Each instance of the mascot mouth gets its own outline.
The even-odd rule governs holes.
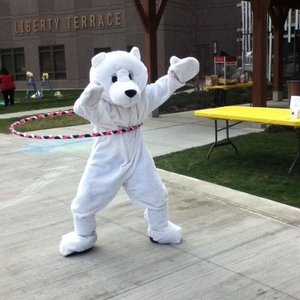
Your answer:
[[[141,95],[140,91],[138,87],[134,82],[131,81],[126,83],[125,82],[112,84],[109,90],[109,97],[113,104],[118,105],[119,105],[126,108],[134,105],[140,101],[141,99]],[[128,89],[128,83],[133,86],[129,87]]]

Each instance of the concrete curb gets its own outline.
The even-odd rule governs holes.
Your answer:
[[[215,200],[225,202],[232,205],[238,206],[246,210],[266,216],[286,223],[295,226],[300,226],[300,209],[280,203],[264,198],[228,188],[215,184],[193,178],[159,169],[159,174],[164,181],[173,183],[181,187],[181,189],[185,189],[193,192],[197,194],[203,194],[215,198]]]

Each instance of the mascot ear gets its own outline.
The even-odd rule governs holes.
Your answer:
[[[91,61],[92,62],[92,66],[95,67],[97,67],[101,61],[103,61],[106,57],[106,53],[104,52],[102,52],[98,54],[93,57]]]
[[[141,57],[139,49],[137,47],[133,47],[130,52],[130,54],[131,54],[135,56],[140,60],[141,60]]]
[[[173,65],[179,62],[180,60],[178,57],[174,56],[172,56],[170,60],[170,64]]]

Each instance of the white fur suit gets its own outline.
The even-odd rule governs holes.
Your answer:
[[[77,194],[71,205],[74,222],[74,231],[62,237],[60,252],[64,257],[74,252],[81,252],[93,247],[97,239],[95,214],[107,206],[116,195],[120,188],[124,188],[133,204],[145,208],[145,217],[148,222],[148,233],[152,242],[163,243],[179,243],[181,239],[181,228],[168,220],[168,198],[166,189],[158,175],[152,158],[145,145],[141,129],[115,135],[111,135],[95,138],[91,154],[78,188]],[[134,47],[130,53],[119,51],[108,53],[101,53],[93,57],[89,84],[74,105],[75,113],[90,121],[94,128],[94,132],[100,132],[116,130],[140,124],[147,118],[150,113],[169,98],[175,90],[183,86],[186,81],[194,77],[199,71],[199,62],[193,58],[180,59],[172,57],[168,74],[159,79],[153,84],[147,85],[147,69],[140,59],[140,53],[138,48]]]

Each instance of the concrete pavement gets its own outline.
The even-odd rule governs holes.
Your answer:
[[[131,204],[123,190],[119,192],[116,198],[107,208],[97,215],[99,237],[96,246],[89,252],[64,258],[59,253],[58,249],[61,236],[72,229],[70,206],[88,157],[92,143],[91,139],[50,141],[27,139],[0,134],[1,179],[0,198],[1,225],[0,272],[0,299],[167,299],[245,300],[250,299],[300,299],[300,210],[265,199],[191,178],[158,170],[169,192],[170,219],[183,228],[183,242],[178,245],[156,245],[149,241],[142,209]],[[147,119],[142,128],[149,151],[155,156],[210,143],[214,140],[213,121],[194,117],[192,111]],[[90,125],[43,131],[44,134],[69,134],[91,132]],[[245,122],[231,129],[231,136],[260,130]]]

